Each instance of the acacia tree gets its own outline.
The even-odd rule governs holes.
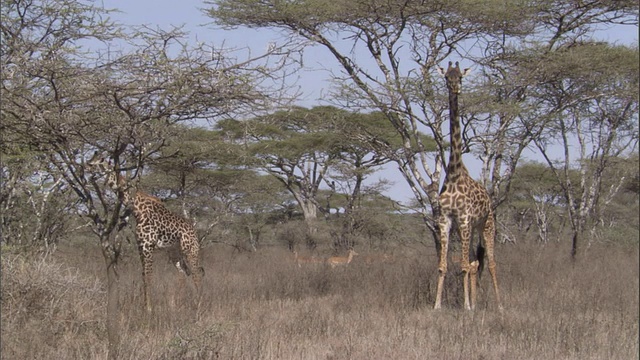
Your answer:
[[[229,204],[229,212],[228,221],[223,232],[228,233],[219,241],[235,241],[231,245],[240,250],[248,249],[255,252],[261,244],[264,232],[268,224],[281,221],[281,214],[286,210],[293,200],[289,192],[285,190],[280,182],[270,175],[259,175],[255,170],[243,170],[234,172],[227,177],[231,186],[227,187],[227,192],[233,195],[234,201]]]
[[[209,15],[218,23],[225,26],[270,27],[280,29],[301,42],[319,46],[334,58],[339,70],[332,73],[336,83],[334,95],[338,101],[352,108],[380,111],[394,127],[402,140],[403,149],[394,160],[412,190],[426,224],[438,244],[438,230],[435,220],[439,214],[438,193],[447,147],[445,130],[446,94],[443,81],[433,81],[434,68],[451,55],[471,52],[483,54],[475,61],[484,66],[507,61],[509,54],[525,51],[530,44],[546,40],[554,51],[563,40],[582,37],[595,26],[635,19],[637,4],[631,1],[582,3],[568,0],[545,2],[524,1],[520,2],[489,1],[477,6],[465,1],[442,2],[409,1],[393,2],[376,0],[354,1],[328,1],[322,0],[282,1],[245,0],[241,1],[216,0],[210,2]],[[485,145],[479,152],[484,156],[486,178],[493,183],[488,185],[496,204],[504,200],[509,181],[524,147],[537,132],[531,130],[532,123],[522,124],[516,129],[522,89],[528,89],[523,80],[516,83],[520,88],[494,93],[493,102],[503,102],[502,108],[487,113],[486,106],[477,110],[463,108],[464,119],[484,119],[488,129],[477,127],[476,140],[468,143]],[[437,150],[430,156],[418,134],[426,128],[437,144]],[[491,75],[498,73],[502,80],[500,86],[510,82],[509,68],[501,65]],[[469,114],[471,110],[478,112],[477,116]],[[508,105],[517,107],[508,111]],[[375,143],[383,149],[385,144]]]
[[[553,66],[556,78],[562,78],[566,67],[572,67],[570,63],[553,61],[554,54],[567,48],[590,42],[595,31],[613,25],[638,25],[638,4],[630,1],[623,1],[614,3],[602,2],[549,1],[544,3],[524,2],[517,6],[518,14],[505,16],[479,37],[480,48],[479,55],[470,55],[474,62],[480,65],[481,76],[474,79],[475,91],[467,108],[466,121],[469,130],[466,134],[469,143],[478,145],[475,150],[482,161],[482,175],[496,206],[507,199],[511,182],[511,176],[515,173],[518,159],[533,139],[542,137],[546,122],[536,120],[545,107],[537,95],[542,87],[546,87],[548,79],[539,77],[539,70]],[[491,6],[480,12],[490,14],[497,9]],[[600,60],[586,56],[584,61],[596,63]],[[615,66],[626,66],[614,59]],[[508,9],[497,4],[493,4],[503,11]]]
[[[222,140],[221,132],[202,128],[182,127],[180,134],[174,137],[162,151],[162,155],[150,164],[150,171],[142,181],[146,188],[169,199],[169,203],[179,202],[185,216],[191,219],[202,219],[199,224],[201,239],[211,238],[208,242],[224,243],[240,250],[244,249],[248,238],[249,248],[255,251],[259,244],[261,233],[273,211],[282,207],[284,189],[273,177],[266,175],[259,175],[256,170],[242,164],[244,155],[239,147],[230,146]],[[216,233],[219,236],[208,236]],[[221,230],[215,231],[216,226]]]
[[[382,179],[373,184],[365,185],[365,181],[381,166],[400,159],[402,153],[406,153],[407,149],[403,147],[402,139],[384,114],[379,111],[375,111],[368,113],[350,113],[343,111],[344,117],[344,123],[335,135],[340,139],[336,160],[327,173],[327,182],[331,190],[328,194],[329,199],[336,195],[342,198],[343,226],[341,231],[334,241],[336,247],[347,249],[353,246],[351,235],[370,225],[376,221],[370,221],[371,211],[363,210],[365,206],[370,209],[377,207],[384,208],[386,212],[396,204],[381,193],[390,186],[388,179]],[[435,151],[436,147],[433,139],[423,134],[418,134],[422,143],[423,149],[430,152]],[[419,153],[421,149],[412,143],[414,153]]]
[[[623,158],[637,151],[638,139],[638,86],[639,58],[637,50],[597,43],[583,43],[558,51],[548,57],[547,66],[538,69],[537,76],[545,80],[543,85],[538,87],[539,102],[546,113],[539,116],[537,120],[545,123],[543,135],[534,139],[534,143],[543,156],[562,189],[573,234],[571,249],[572,258],[576,256],[580,238],[590,217],[597,219],[610,198],[616,194],[627,178],[623,173],[607,189],[603,188],[603,177],[612,160]],[[568,175],[575,170],[579,175],[577,179]],[[557,70],[560,63],[564,65],[561,75]],[[559,148],[562,154],[559,159],[556,155]]]
[[[28,150],[5,137],[4,141],[0,144],[2,183],[0,190],[0,217],[1,231],[0,240],[2,244],[42,248],[49,251],[54,249],[59,239],[70,226],[70,195],[68,189],[64,189],[63,178],[51,172],[46,156],[38,152]]]
[[[334,136],[341,140],[336,150],[337,161],[330,169],[327,178],[331,180],[331,188],[335,192],[337,187],[341,188],[340,192],[346,196],[345,213],[349,213],[355,209],[361,199],[365,180],[379,167],[395,160],[399,159],[399,153],[408,151],[402,144],[402,139],[395,130],[384,114],[378,111],[367,113],[351,113],[344,110],[333,109],[335,112],[341,115],[341,124],[335,131]],[[418,136],[425,151],[432,152],[436,149],[433,139],[419,132]],[[385,186],[384,181],[380,184],[370,187],[376,193],[381,192],[373,189]],[[414,142],[412,149],[414,153],[421,152]]]
[[[380,113],[362,114],[353,113],[330,106],[319,106],[311,109],[299,108],[278,111],[272,114],[258,117],[246,121],[226,120],[218,123],[218,127],[224,137],[245,149],[248,158],[253,159],[252,166],[265,171],[276,178],[293,197],[301,210],[311,234],[316,232],[316,221],[319,211],[329,212],[321,203],[319,196],[322,183],[336,192],[336,180],[342,184],[346,184],[344,175],[352,176],[353,181],[346,210],[351,210],[362,188],[362,183],[371,169],[389,161],[389,155],[375,150],[367,141],[358,141],[356,135],[364,131],[384,143],[392,150],[398,149],[398,141],[388,122],[380,122]]]
[[[50,167],[41,169],[64,179],[65,187],[74,193],[79,201],[76,210],[85,217],[99,240],[106,266],[108,294],[107,303],[107,324],[110,358],[116,358],[120,336],[118,318],[119,294],[117,266],[121,249],[121,238],[117,235],[129,213],[123,204],[123,193],[135,187],[145,163],[157,156],[175,132],[174,124],[197,119],[211,119],[240,109],[265,105],[266,97],[255,84],[261,76],[277,76],[273,66],[286,66],[287,54],[277,47],[271,48],[269,53],[241,61],[227,57],[228,51],[204,45],[192,47],[186,45],[183,32],[178,29],[167,31],[145,28],[126,29],[107,20],[109,11],[72,1],[17,1],[2,1],[2,87],[1,132],[22,146],[45,155]],[[93,151],[104,152],[112,161],[114,170],[129,181],[112,197],[94,174],[85,173],[85,160]],[[117,53],[84,51],[89,41],[111,45],[128,43],[127,49]]]
[[[535,162],[527,162],[519,166],[516,174],[513,179],[512,193],[508,202],[513,211],[512,218],[517,224],[517,229],[523,233],[528,232],[533,226],[537,233],[537,237],[540,242],[547,243],[552,235],[551,231],[561,222],[562,207],[564,202],[561,189],[551,170],[546,164]]]
[[[336,146],[337,142],[329,131],[334,123],[330,117],[326,117],[323,111],[319,109],[308,111],[302,108],[294,108],[289,111],[278,111],[272,114],[254,118],[247,121],[227,120],[218,123],[218,128],[226,138],[246,149],[247,158],[252,164],[274,176],[294,197],[303,214],[311,234],[315,232],[317,215],[319,206],[316,197],[328,168],[335,157],[335,152],[331,150]]]
[[[142,181],[146,189],[166,199],[171,199],[178,203],[184,216],[194,220],[206,217],[208,223],[207,228],[214,226],[216,222],[217,213],[223,210],[219,205],[218,198],[215,194],[219,182],[215,178],[220,167],[220,156],[225,154],[228,149],[213,131],[198,127],[180,125],[172,137],[156,158],[149,165],[149,172]],[[213,193],[204,187],[214,188]]]
[[[602,235],[606,229],[623,227],[628,226],[632,228],[638,229],[638,217],[633,215],[638,214],[637,207],[640,204],[638,194],[640,168],[638,158],[638,150],[628,156],[613,158],[606,161],[608,165],[602,176],[600,200],[596,202],[596,207],[594,211],[594,217],[591,223],[590,235],[594,238]]]
[[[453,51],[453,46],[475,31],[474,26],[467,26],[461,17],[443,16],[450,9],[445,5],[411,2],[395,3],[374,1],[368,2],[339,1],[330,3],[324,1],[276,2],[245,1],[239,2],[216,1],[209,14],[223,25],[240,25],[254,27],[276,27],[298,36],[304,41],[319,45],[333,56],[342,71],[334,77],[341,84],[336,90],[336,95],[351,108],[380,111],[394,127],[401,140],[402,146],[395,159],[420,204],[425,221],[433,233],[437,233],[435,222],[428,214],[428,204],[437,210],[438,185],[442,166],[442,156],[436,154],[434,168],[430,167],[424,145],[419,134],[421,126],[432,127],[435,140],[443,153],[446,142],[439,129],[443,121],[444,106],[440,102],[438,110],[431,109],[432,103],[424,101],[423,92],[433,93],[433,83],[423,81],[429,71]],[[373,65],[358,61],[352,48],[363,51],[375,61]],[[401,61],[401,57],[414,60],[424,72],[416,71],[412,63]],[[382,151],[387,150],[384,142],[373,142]]]

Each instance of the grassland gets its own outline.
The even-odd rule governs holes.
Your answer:
[[[437,273],[435,252],[429,248],[397,248],[391,261],[366,263],[364,250],[348,267],[332,269],[322,265],[307,264],[299,269],[289,251],[276,247],[253,253],[234,253],[227,246],[207,246],[202,253],[206,273],[201,303],[197,307],[192,300],[190,283],[183,280],[162,254],[157,256],[153,291],[156,297],[155,311],[149,316],[142,309],[140,264],[135,249],[128,248],[118,270],[120,277],[122,343],[118,354],[121,359],[579,359],[638,359],[639,259],[638,246],[595,245],[585,250],[576,262],[569,261],[567,244],[530,245],[520,244],[498,246],[498,274],[505,310],[499,313],[488,274],[482,277],[478,308],[474,313],[463,310],[461,304],[461,276],[453,264],[445,288],[444,310],[432,310]],[[105,359],[107,355],[104,264],[98,247],[85,245],[64,245],[47,257],[2,252],[2,331],[1,354],[3,359]]]

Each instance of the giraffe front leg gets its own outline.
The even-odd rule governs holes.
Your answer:
[[[200,265],[199,253],[200,247],[196,237],[192,236],[182,240],[181,246],[183,258],[186,258],[187,265],[187,275],[190,275],[193,281],[195,290],[194,297],[196,308],[200,306],[202,287],[201,282],[204,275],[204,270]]]
[[[464,304],[465,309],[470,310],[472,309],[469,298],[469,274],[470,270],[469,251],[471,235],[471,230],[469,226],[467,221],[460,221],[459,228],[459,236],[460,234],[462,253],[461,266],[463,273]]]
[[[151,280],[153,268],[153,260],[152,258],[153,250],[151,247],[147,247],[143,245],[139,245],[139,250],[141,259],[143,283],[143,293],[144,301],[147,312],[152,313],[152,308],[150,296],[150,290]]]
[[[152,265],[150,260],[143,265],[143,289],[145,306],[148,312],[152,312],[152,308],[150,296],[150,289],[152,270]]]
[[[439,274],[434,309],[440,309],[441,307],[442,295],[447,268],[447,260],[448,244],[449,232],[451,228],[451,220],[446,216],[442,215],[439,220],[440,238],[440,244],[439,263],[438,268]]]

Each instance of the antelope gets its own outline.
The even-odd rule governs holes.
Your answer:
[[[300,264],[304,263],[308,263],[315,264],[324,262],[324,260],[323,259],[311,256],[300,256],[297,251],[293,250],[294,258],[294,259],[299,267],[303,266]]]
[[[394,261],[394,257],[392,255],[386,254],[371,254],[364,257],[364,259],[365,263],[371,265],[371,264],[380,263],[390,263]]]
[[[336,266],[340,266],[349,264],[352,260],[355,255],[359,255],[352,249],[350,249],[347,257],[331,257],[327,259],[327,264],[331,266],[331,268],[335,268]]]

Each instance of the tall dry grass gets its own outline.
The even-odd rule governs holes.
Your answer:
[[[257,253],[236,254],[223,247],[214,246],[203,249],[203,261],[206,271],[202,298],[198,307],[191,300],[191,284],[183,280],[162,254],[157,256],[154,282],[155,312],[149,316],[143,311],[139,260],[134,249],[129,249],[120,266],[122,343],[119,358],[127,359],[464,359],[638,359],[639,247],[590,247],[575,264],[569,260],[567,245],[517,245],[498,247],[498,277],[505,307],[504,313],[498,313],[489,276],[482,278],[477,311],[469,312],[461,308],[461,277],[453,264],[447,280],[443,310],[432,311],[437,273],[434,251],[403,250],[395,253],[393,262],[367,264],[362,253],[347,267],[331,269],[327,266],[308,264],[299,269],[290,252],[278,249],[264,249]],[[106,359],[104,266],[97,248],[85,246],[80,248],[63,247],[49,259],[2,254],[2,332],[1,353],[3,359]]]

